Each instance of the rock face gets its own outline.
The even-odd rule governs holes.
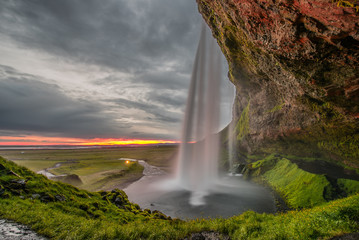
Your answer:
[[[236,85],[237,93],[234,109],[235,133],[242,159],[248,154],[268,153],[273,151],[288,154],[319,157],[336,161],[348,166],[359,168],[359,41],[359,5],[353,0],[243,0],[197,0],[199,10],[210,27],[229,63],[229,78]]]

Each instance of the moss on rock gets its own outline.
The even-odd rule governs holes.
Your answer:
[[[285,158],[273,155],[269,155],[269,156],[261,160],[248,164],[247,168],[245,172],[245,176],[253,180],[266,183],[280,194],[288,205],[293,208],[307,208],[322,204],[323,203],[333,199],[359,193],[359,181],[357,181],[346,179],[336,179],[333,181],[326,176],[321,174],[314,174],[299,168],[296,164]],[[339,192],[343,194],[338,194]]]

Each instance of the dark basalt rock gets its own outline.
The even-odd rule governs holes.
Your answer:
[[[0,196],[2,196],[5,192],[5,188],[3,188],[0,184]]]
[[[359,239],[359,233],[349,233],[351,234],[346,234],[339,236],[334,237],[329,240],[355,240]]]
[[[7,169],[5,167],[5,165],[4,167],[1,163],[0,166],[0,171]]]
[[[182,239],[184,240],[230,240],[230,237],[219,233],[218,232],[208,231],[204,231],[206,232],[195,233],[191,234],[191,236],[187,238]]]
[[[342,7],[339,1],[323,0],[285,0],[281,1],[241,0],[197,0],[201,14],[211,29],[229,63],[229,77],[236,87],[237,92],[234,109],[235,135],[241,154],[257,154],[273,152],[302,156],[313,156],[339,162],[344,165],[359,169],[359,31],[359,12],[355,11],[358,4],[353,0],[349,0],[355,7]]]
[[[45,194],[40,197],[40,201],[45,202],[45,203],[48,202],[54,202],[57,200],[50,194]]]
[[[9,188],[12,189],[17,189],[15,190],[21,189],[25,189],[26,184],[26,180],[22,179],[14,179],[10,180],[9,184]]]
[[[39,194],[32,194],[31,197],[33,199],[38,199],[42,196]]]
[[[58,201],[66,201],[66,197],[62,195],[55,195],[55,200]]]

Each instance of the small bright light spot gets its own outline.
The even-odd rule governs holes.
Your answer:
[[[131,162],[128,160],[126,160],[125,163],[128,164]]]

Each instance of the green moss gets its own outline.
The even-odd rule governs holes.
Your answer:
[[[245,109],[242,111],[241,116],[236,126],[237,136],[237,140],[241,141],[249,132],[249,113],[250,103],[249,101]]]
[[[348,179],[338,179],[337,182],[340,187],[345,191],[347,195],[352,195],[358,193],[359,193],[359,181],[352,180]]]
[[[325,200],[322,193],[324,192],[325,187],[329,185],[329,183],[325,177],[321,175],[312,174],[299,169],[297,165],[290,162],[289,160],[283,158],[278,160],[275,166],[270,170],[266,172],[263,176],[266,181],[284,197],[289,205],[290,206],[295,208],[310,207],[323,203]]]
[[[335,1],[332,1],[336,3],[338,7],[347,8],[351,8],[355,10],[357,12],[359,12],[359,3],[358,5],[357,0],[348,1],[342,0],[333,0]]]
[[[353,194],[359,193],[359,181],[344,179],[333,180],[329,181],[324,175],[320,175],[307,172],[301,169],[294,163],[287,159],[272,154],[261,160],[248,164],[246,175],[256,181],[263,182],[267,184],[277,191],[284,199],[288,205],[293,208],[307,208],[319,205],[330,200]],[[309,159],[306,161],[315,161],[315,159]]]
[[[246,174],[259,180],[263,181],[277,191],[285,200],[288,206],[295,208],[303,208],[312,207],[327,201],[323,198],[325,190],[330,184],[324,176],[310,173],[298,168],[298,166],[287,159],[276,157],[272,154],[262,160],[252,163],[248,166],[249,170]]]
[[[285,103],[284,103],[277,105],[270,110],[266,112],[268,113],[272,113],[278,111],[282,109]]]
[[[349,135],[337,138],[329,139],[331,140],[319,141],[317,144],[318,148],[335,153],[338,155],[343,156],[347,158],[359,158],[359,135],[357,134],[355,135]]]

